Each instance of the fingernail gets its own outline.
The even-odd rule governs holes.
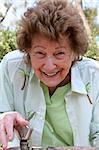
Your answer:
[[[12,136],[9,136],[9,140],[12,140]]]

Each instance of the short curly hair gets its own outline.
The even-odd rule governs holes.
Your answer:
[[[53,40],[57,40],[60,36],[60,35],[64,35],[68,36],[70,43],[71,48],[78,54],[80,55],[84,55],[87,49],[88,44],[88,40],[81,16],[80,17],[79,13],[73,5],[69,3],[65,0],[39,0],[34,4],[32,8],[27,9],[27,10],[24,14],[21,20],[19,29],[17,33],[17,45],[20,50],[20,51],[28,53],[28,50],[32,47],[32,43],[33,37],[35,34],[41,33],[46,36]]]

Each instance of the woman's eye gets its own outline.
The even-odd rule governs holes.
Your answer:
[[[46,56],[45,53],[41,52],[36,52],[35,55],[37,58],[44,58]]]
[[[64,58],[65,54],[64,52],[58,52],[60,53],[56,53],[55,56],[57,59],[61,59]]]

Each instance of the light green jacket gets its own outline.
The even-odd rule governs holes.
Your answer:
[[[26,56],[22,53],[21,53],[17,50],[6,55],[2,61],[0,65],[0,112],[15,111],[19,111],[17,112],[21,113],[24,118],[27,118],[29,112],[35,112],[35,113],[34,117],[30,120],[30,125],[33,129],[32,137],[31,139],[32,145],[39,146],[41,145],[42,136],[45,118],[46,107],[45,102],[45,101],[42,89],[40,86],[40,82],[37,78],[32,70],[25,64],[24,60]],[[78,62],[72,67],[71,72],[71,91],[68,92],[65,96],[66,105],[66,109],[71,125],[73,131],[74,143],[75,146],[89,146],[90,144],[90,140],[93,146],[99,146],[99,66],[98,62],[95,61],[84,57],[83,60]],[[22,87],[24,82],[24,77],[26,74],[26,82],[25,86],[22,91]],[[16,142],[16,146],[18,144],[17,141],[12,141],[10,144],[13,144],[13,142]],[[91,104],[90,100],[91,100],[93,104]]]

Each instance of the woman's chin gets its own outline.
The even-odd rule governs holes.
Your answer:
[[[50,88],[56,87],[60,82],[57,81],[56,83],[53,79],[53,81],[47,81],[49,82],[43,81],[42,81],[44,84]]]

